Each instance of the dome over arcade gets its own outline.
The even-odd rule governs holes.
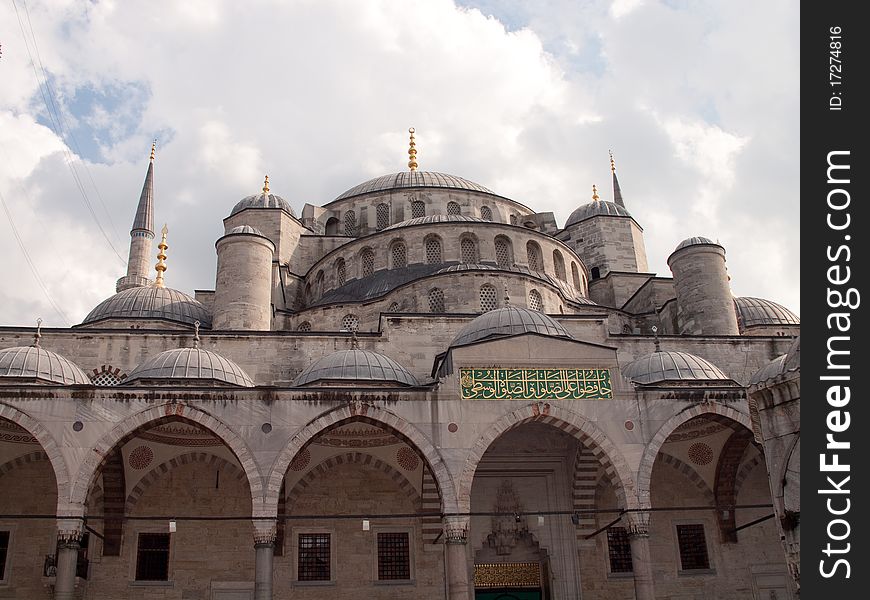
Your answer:
[[[626,208],[613,202],[598,200],[581,206],[574,210],[568,218],[565,225],[566,228],[570,226],[596,216],[605,216],[632,217]]]
[[[264,186],[260,193],[246,197],[239,201],[233,208],[229,216],[232,216],[248,208],[261,209],[280,209],[295,217],[297,216],[288,202],[281,197],[272,193],[269,188],[269,183],[268,176],[266,176]]]
[[[65,385],[90,385],[91,381],[83,371],[71,361],[60,355],[35,345],[7,348],[0,350],[0,382],[7,378],[19,380],[37,380],[41,382]]]
[[[738,317],[743,327],[750,327],[756,325],[800,325],[800,318],[786,308],[772,301],[750,297],[739,297],[734,299]]]
[[[732,380],[717,367],[705,359],[686,352],[658,350],[650,354],[641,357],[625,366],[622,370],[623,377],[635,383],[648,384],[669,381],[701,381],[718,380],[731,382]]]
[[[783,354],[775,358],[752,375],[749,382],[750,386],[758,384],[768,380],[780,374],[784,371],[784,366],[787,355]]]
[[[152,286],[136,287],[119,292],[97,305],[83,320],[82,325],[85,325],[108,319],[159,319],[177,322],[193,326],[197,320],[204,327],[211,328],[211,316],[205,306],[185,293],[169,288]]]
[[[197,348],[179,348],[162,352],[149,358],[134,369],[126,379],[125,384],[140,380],[172,380],[214,382],[244,387],[253,387],[254,383],[245,371],[234,362],[221,356],[217,353]]]
[[[544,313],[535,310],[513,306],[507,306],[502,308],[489,311],[477,317],[463,327],[451,343],[451,347],[462,345],[490,338],[527,333],[537,333],[550,336],[573,339],[570,333],[559,323]]]
[[[315,361],[300,373],[294,381],[295,386],[302,386],[321,381],[373,382],[394,383],[406,386],[418,386],[417,380],[407,369],[389,357],[371,351],[355,349],[336,352],[320,358]]]
[[[451,189],[481,192],[492,195],[498,195],[486,187],[457,176],[436,172],[414,170],[389,174],[374,178],[353,187],[336,197],[334,201],[342,200],[366,194],[400,189],[401,190],[420,188]]]

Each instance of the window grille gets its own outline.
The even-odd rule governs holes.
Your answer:
[[[511,216],[510,214],[510,224],[513,225],[517,225],[518,223],[518,218],[516,214],[512,214]]]
[[[461,257],[461,262],[466,263],[479,263],[479,257],[476,243],[474,239],[466,237],[460,241]]]
[[[344,216],[345,222],[345,236],[356,236],[357,232],[357,224],[356,215],[354,211],[347,211]]]
[[[481,218],[487,221],[492,221],[493,217],[492,210],[487,206],[481,206]]]
[[[411,579],[410,564],[410,553],[409,534],[405,532],[395,533],[377,533],[378,580],[407,580]]]
[[[435,313],[441,313],[445,312],[444,294],[442,290],[438,288],[434,288],[428,292],[428,296],[430,312]]]
[[[506,238],[498,237],[495,241],[496,262],[500,269],[509,269],[512,264],[510,243]]]
[[[421,201],[411,201],[411,214],[412,218],[417,218],[424,217],[426,212],[425,209],[425,203]]]
[[[401,268],[407,266],[407,252],[405,244],[402,242],[395,242],[391,248],[393,263],[393,268]]]
[[[530,309],[543,312],[543,301],[540,293],[536,290],[531,290],[529,294],[529,307]]]
[[[682,570],[705,569],[709,569],[710,566],[705,537],[703,524],[687,524],[685,525],[677,525],[677,536]]]
[[[559,250],[554,250],[553,253],[554,267],[555,273],[557,278],[563,281],[567,281],[566,271],[565,267],[565,263],[561,253]]]
[[[115,386],[121,383],[122,379],[111,371],[105,370],[92,378],[93,385],[101,387],[108,387]]]
[[[607,538],[610,569],[610,573],[629,573],[633,571],[633,567],[629,537],[626,528],[622,527],[611,527],[607,532]]]
[[[399,303],[395,302],[394,302],[389,305],[387,313],[388,312],[400,312],[400,307]]]
[[[138,537],[136,569],[136,581],[168,581],[169,556],[170,544],[170,533],[140,533]]]
[[[573,283],[575,288],[579,291],[582,291],[580,278],[578,268],[576,263],[572,261],[571,266]]]
[[[336,273],[337,285],[340,286],[344,285],[346,281],[346,267],[344,259],[338,259],[336,267]]]
[[[480,306],[482,312],[487,312],[497,308],[497,293],[495,287],[489,284],[485,284],[480,289]]]
[[[311,331],[312,327],[311,323],[307,321],[303,321],[297,328],[297,330],[302,332],[306,332]]]
[[[298,539],[298,560],[297,581],[331,581],[331,542],[329,533],[300,533]]]
[[[362,278],[373,274],[374,268],[374,252],[370,249],[365,249],[361,252]]]
[[[529,269],[533,271],[543,271],[540,248],[535,242],[527,242],[527,256]]]
[[[431,237],[426,240],[425,247],[427,264],[439,264],[443,262],[442,255],[442,245],[440,239],[435,237]]]
[[[461,215],[461,209],[459,204],[452,201],[447,203],[447,215]]]
[[[376,211],[376,216],[377,230],[382,230],[390,225],[390,212],[389,205],[382,203],[377,206]]]
[[[348,314],[343,317],[341,324],[341,329],[347,331],[357,331],[359,327],[359,321],[358,317],[352,314]]]

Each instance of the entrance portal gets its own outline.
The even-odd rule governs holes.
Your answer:
[[[475,600],[545,600],[542,591],[542,564],[537,562],[506,562],[504,563],[494,563],[476,564],[474,572]]]

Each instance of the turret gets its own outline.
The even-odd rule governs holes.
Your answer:
[[[152,282],[148,277],[150,270],[150,260],[152,248],[152,241],[155,235],[153,228],[153,176],[156,145],[156,140],[152,145],[148,168],[130,235],[131,237],[130,248],[126,275],[118,280],[116,284],[116,292],[136,287],[148,286]]]
[[[233,228],[216,242],[217,268],[213,314],[213,330],[252,330],[267,331],[271,329],[272,307],[271,299],[272,267],[275,245],[262,232],[251,226],[244,225]]]
[[[734,300],[730,287],[728,274],[726,269],[725,250],[721,245],[703,237],[692,237],[680,243],[668,259],[668,264],[672,271],[677,299],[677,325],[679,334],[714,335],[739,335]]]

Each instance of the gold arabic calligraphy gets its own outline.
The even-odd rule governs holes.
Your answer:
[[[609,369],[489,369],[461,368],[460,375],[461,399],[604,399],[613,397]]]

